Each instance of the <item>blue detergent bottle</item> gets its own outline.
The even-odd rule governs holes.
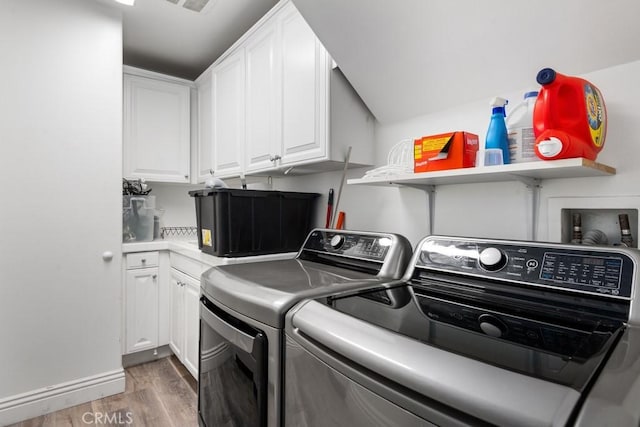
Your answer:
[[[503,156],[503,164],[510,164],[510,157],[508,135],[505,120],[506,113],[505,110],[505,105],[509,102],[505,99],[500,97],[496,97],[491,100],[492,114],[485,142],[485,149],[501,149]]]

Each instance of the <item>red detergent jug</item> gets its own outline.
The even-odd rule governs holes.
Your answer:
[[[606,133],[606,110],[603,98],[600,91],[591,83],[581,78],[562,75],[549,68],[545,68],[538,73],[537,80],[542,86],[534,108],[533,123],[534,121],[535,147],[536,156],[544,160],[583,157],[594,161],[604,144]]]

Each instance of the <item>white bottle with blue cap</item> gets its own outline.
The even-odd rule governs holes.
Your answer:
[[[506,120],[506,124],[508,132],[510,159],[511,163],[518,163],[542,160],[535,154],[535,139],[533,124],[533,116],[535,104],[538,94],[537,90],[524,93],[524,100],[511,111]]]

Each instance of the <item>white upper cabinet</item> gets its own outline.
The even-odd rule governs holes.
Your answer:
[[[246,68],[246,113],[245,156],[245,171],[250,172],[263,169],[272,168],[280,151],[279,144],[281,136],[281,126],[280,101],[281,86],[280,49],[278,49],[278,29],[275,22],[269,22],[260,28],[247,39],[245,50]]]
[[[126,67],[124,77],[124,115],[123,120],[124,136],[124,178],[144,178],[151,181],[189,183],[190,177],[190,84],[170,77],[144,71]]]
[[[209,116],[201,104],[200,129],[212,128],[211,143],[201,137],[207,131],[201,131],[199,154],[208,158],[200,161],[198,180],[202,183],[212,168],[216,177],[235,177],[242,173],[253,174],[265,173],[276,174],[285,172],[302,173],[341,169],[349,146],[353,146],[350,161],[351,166],[373,165],[373,117],[339,70],[331,68],[331,60],[327,52],[291,2],[285,1],[279,3],[235,44],[197,80],[200,89],[205,90],[209,71],[212,83],[212,111]],[[213,168],[206,162],[212,157]]]
[[[196,158],[197,182],[204,182],[213,172],[214,165],[213,160],[213,135],[212,108],[213,90],[211,68],[200,76],[196,82],[197,91],[198,119],[198,128]]]
[[[329,63],[328,54],[292,3],[283,9],[279,19],[282,33],[282,129],[281,164],[287,165],[302,161],[325,158],[328,144],[327,131],[327,115]]]
[[[243,50],[238,50],[214,67],[212,73],[213,98],[212,103],[213,169],[216,176],[220,177],[237,176],[242,172],[245,131],[245,59]]]

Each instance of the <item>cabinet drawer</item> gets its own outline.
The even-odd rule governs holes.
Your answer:
[[[158,266],[158,259],[159,257],[158,252],[141,252],[137,253],[133,253],[127,254],[126,259],[126,269],[134,269],[139,268],[154,267]]]
[[[170,261],[171,267],[197,280],[199,284],[201,274],[209,267],[194,259],[178,254],[172,252],[170,255]]]

